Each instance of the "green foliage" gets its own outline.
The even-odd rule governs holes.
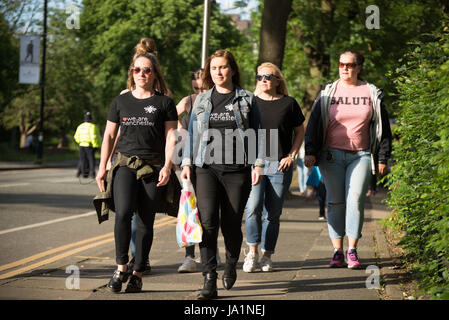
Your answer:
[[[201,67],[201,54],[204,1],[200,0],[155,0],[151,1],[143,0],[138,0],[130,2],[109,0],[84,0],[81,18],[81,39],[86,42],[87,51],[90,55],[90,67],[98,71],[93,79],[95,87],[99,88],[99,101],[105,113],[112,99],[122,90],[126,88],[127,70],[134,52],[134,47],[142,36],[155,39],[159,60],[169,87],[173,94],[176,103],[184,96],[191,93],[190,80],[190,73]],[[243,36],[236,28],[231,25],[229,16],[219,13],[216,3],[212,2],[211,11],[209,49],[210,53],[218,49],[233,49],[243,43]]]
[[[402,60],[402,65],[395,70],[392,80],[397,87],[399,99],[397,105],[398,112],[396,134],[401,138],[394,143],[394,163],[389,177],[391,197],[387,203],[393,210],[393,216],[389,219],[393,226],[404,233],[400,243],[406,252],[408,260],[419,276],[421,287],[438,299],[449,299],[449,157],[449,86],[449,31],[447,23],[442,32],[432,36],[424,36],[413,44]]]
[[[13,34],[8,25],[8,23],[5,19],[2,13],[0,13],[0,113],[8,105],[13,98],[13,92],[18,86],[17,82],[18,76],[19,54],[18,42],[14,40]]]
[[[395,98],[395,85],[390,78],[385,76],[389,70],[394,70],[399,59],[407,52],[407,42],[426,32],[431,32],[439,26],[443,12],[440,6],[433,0],[402,0],[398,1],[378,0],[374,2],[370,0],[353,1],[343,0],[333,0],[331,1],[293,1],[291,14],[289,18],[286,51],[284,59],[284,69],[293,94],[297,98],[302,96],[307,85],[313,83],[321,84],[338,79],[338,66],[339,53],[349,48],[359,50],[365,57],[364,69],[362,76],[366,80],[375,84],[387,93],[386,101],[390,114],[394,114],[394,109],[389,107]],[[379,9],[379,29],[367,29],[366,20],[372,14],[365,12],[366,8],[374,3]],[[318,61],[311,62],[307,61],[304,51],[305,46],[311,48],[318,54],[322,55],[319,64],[323,64],[320,75],[313,69]],[[331,5],[328,9],[322,7],[324,2]]]

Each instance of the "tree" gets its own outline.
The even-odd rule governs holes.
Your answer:
[[[308,113],[322,83],[338,79],[338,69],[337,65],[340,51],[350,48],[357,49],[365,55],[363,78],[376,84],[390,94],[395,94],[395,85],[384,75],[390,70],[394,70],[398,60],[405,52],[407,42],[424,33],[434,31],[442,19],[443,9],[443,2],[433,0],[421,1],[414,0],[408,1],[389,1],[383,0],[375,1],[380,13],[380,29],[369,29],[366,22],[370,15],[365,12],[372,1],[338,0],[322,0],[308,1],[302,0],[293,2],[292,9],[288,25],[286,64],[297,72],[286,71],[289,75],[289,82],[298,83],[300,88],[294,93],[302,97],[302,104],[303,112]],[[387,94],[387,105],[391,105],[394,97]],[[296,54],[292,54],[292,48],[296,48]],[[298,66],[306,62],[306,66]]]
[[[287,22],[290,12],[292,4],[292,0],[265,0],[263,8],[260,32],[260,43],[258,65],[264,62],[272,62],[280,68],[282,68],[282,64],[284,55]]]
[[[113,97],[126,87],[127,70],[134,51],[134,47],[142,36],[152,38],[156,41],[159,60],[169,87],[174,95],[174,100],[178,101],[184,96],[191,92],[190,83],[190,72],[194,71],[201,66],[201,51],[203,8],[204,0],[188,0],[184,1],[170,0],[138,0],[130,2],[118,2],[85,0],[81,18],[82,40],[86,42],[87,51],[90,56],[90,67],[98,71],[93,82],[99,90],[99,102],[103,108],[108,107]],[[209,48],[210,52],[220,49],[231,49],[237,46],[242,39],[242,35],[231,23],[230,17],[219,12],[217,4],[212,2],[211,11]]]

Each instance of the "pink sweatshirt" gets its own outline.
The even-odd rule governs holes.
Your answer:
[[[354,87],[346,87],[338,83],[333,97],[331,101],[329,113],[329,125],[327,130],[326,145],[330,147],[345,150],[364,150],[370,148],[370,124],[373,114],[373,108],[368,86],[365,84]]]

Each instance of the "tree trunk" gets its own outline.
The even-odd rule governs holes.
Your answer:
[[[295,33],[304,45],[304,52],[309,64],[309,73],[311,78],[318,81],[310,81],[307,86],[306,91],[301,104],[301,108],[308,120],[313,103],[320,90],[323,80],[328,77],[330,66],[330,56],[326,52],[332,41],[332,34],[331,30],[335,27],[334,22],[335,0],[321,0],[321,6],[320,25],[321,29],[316,32],[317,41],[315,46],[304,44],[308,41],[305,41],[302,30],[297,27],[292,27]]]
[[[291,10],[292,0],[265,0],[262,15],[260,34],[260,48],[257,66],[264,62],[272,62],[280,68],[282,68],[282,64],[283,60],[286,34],[287,21]]]

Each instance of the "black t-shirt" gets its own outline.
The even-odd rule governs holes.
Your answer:
[[[143,159],[149,159],[155,156],[160,156],[163,160],[165,157],[165,121],[177,121],[178,117],[175,105],[172,99],[159,93],[149,98],[141,99],[135,98],[130,91],[125,94],[115,97],[111,104],[107,120],[120,124],[120,135],[116,150],[129,157],[135,155]]]
[[[261,115],[262,128],[266,130],[266,155],[271,157],[270,150],[270,133],[269,129],[278,129],[278,160],[280,160],[288,155],[291,149],[293,140],[293,128],[301,125],[306,120],[296,100],[289,96],[285,96],[277,100],[263,100],[256,96]]]
[[[236,94],[234,90],[226,94],[220,94],[214,87],[211,97],[212,108],[209,120],[209,129],[214,129],[219,131],[222,139],[221,143],[222,149],[222,156],[221,163],[212,162],[209,158],[206,162],[211,163],[211,165],[216,169],[226,171],[230,171],[239,170],[245,167],[244,164],[236,164],[236,136],[233,134],[238,127],[236,121],[232,105]],[[232,160],[224,158],[226,154],[231,155],[232,153]],[[210,152],[211,157],[215,160],[213,151]],[[213,136],[209,138],[209,143],[213,142]],[[229,133],[225,133],[227,129]]]

